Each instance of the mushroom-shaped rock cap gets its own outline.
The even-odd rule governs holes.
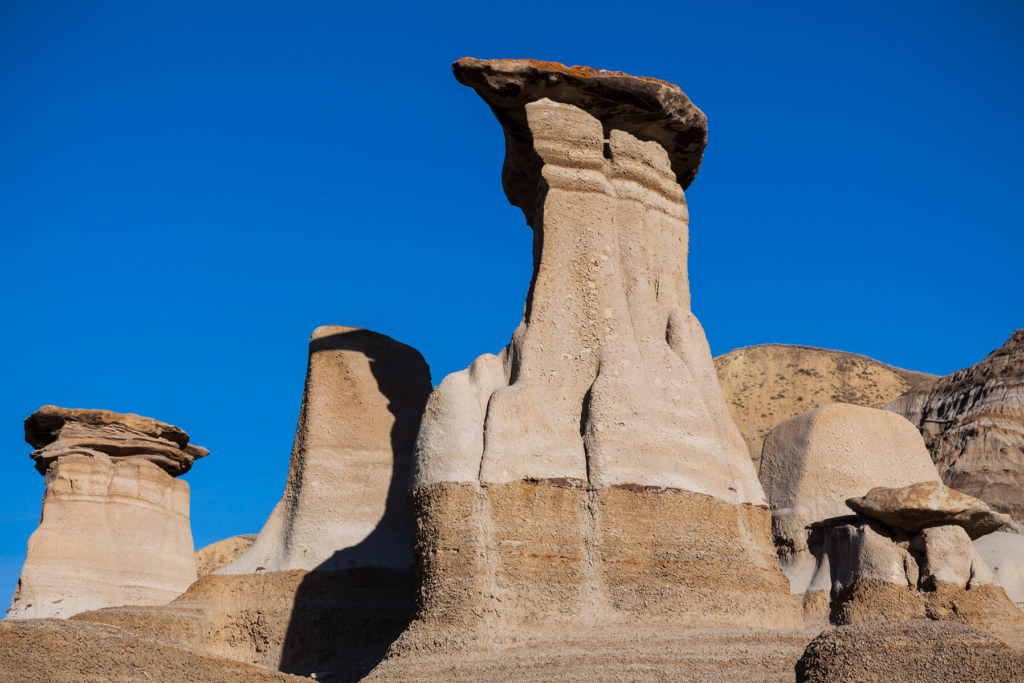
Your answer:
[[[45,474],[50,464],[59,457],[73,454],[94,456],[98,453],[114,458],[138,457],[156,464],[173,476],[184,474],[191,468],[194,461],[209,454],[207,449],[190,444],[188,434],[179,428],[161,421],[131,413],[123,414],[105,410],[71,409],[48,405],[41,408],[24,421],[25,441],[36,449],[31,455],[39,472]]]
[[[993,511],[983,501],[950,488],[938,482],[923,482],[897,488],[876,487],[860,498],[851,498],[846,501],[847,506],[859,514],[879,520],[886,524],[912,532],[916,532],[927,527],[942,525],[955,525],[963,527],[972,540],[1000,529],[1012,521],[1010,516]]]
[[[707,141],[707,118],[676,85],[656,79],[632,76],[621,72],[600,70],[582,66],[568,67],[555,62],[510,59],[482,60],[466,57],[453,63],[453,72],[458,82],[473,88],[490,106],[505,132],[506,154],[502,177],[504,189],[511,203],[521,208],[531,226],[542,162],[533,150],[532,137],[527,122],[525,105],[544,98],[578,107],[600,120],[606,137],[612,129],[622,130],[642,140],[659,142],[668,153],[677,181],[685,190],[697,175]]]

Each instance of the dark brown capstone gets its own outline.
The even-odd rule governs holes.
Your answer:
[[[656,79],[632,76],[621,72],[600,70],[582,66],[567,67],[556,62],[511,59],[483,60],[466,57],[453,63],[453,72],[459,82],[472,88],[488,103],[505,132],[506,154],[502,174],[503,187],[510,202],[524,212],[528,223],[532,225],[543,163],[533,149],[533,141],[527,122],[525,105],[544,98],[578,107],[602,121],[606,137],[612,129],[622,130],[642,140],[659,142],[667,151],[678,182],[685,190],[698,174],[707,140],[707,118],[676,85]]]

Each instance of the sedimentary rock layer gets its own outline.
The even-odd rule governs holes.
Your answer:
[[[329,681],[357,682],[380,661],[391,644],[411,621],[416,601],[412,568],[361,567],[342,571],[292,571],[226,575],[209,574],[198,581],[170,604],[156,607],[115,607],[75,615],[74,620],[104,624],[179,643],[213,657],[252,664],[268,669],[308,676],[312,673],[330,673]]]
[[[662,104],[674,98],[678,106],[653,110],[636,97],[629,76],[527,62],[460,60],[454,67],[459,80],[472,86],[490,105],[506,133],[505,189],[511,201],[522,208],[534,232],[534,273],[521,324],[501,354],[481,356],[466,370],[448,376],[430,396],[417,442],[411,482],[417,556],[422,582],[417,620],[395,645],[384,669],[401,679],[403,661],[431,652],[514,646],[528,638],[589,639],[596,629],[623,628],[637,620],[670,628],[699,624],[800,627],[799,610],[773,558],[766,501],[744,445],[722,398],[703,330],[691,312],[687,272],[688,215],[679,174],[694,151],[667,141],[685,124],[694,127],[687,135],[703,144],[704,120],[675,86],[654,82]]]
[[[299,420],[284,495],[249,550],[216,573],[230,574],[301,569],[341,570],[359,566],[410,567],[413,563],[406,496],[410,460],[423,409],[431,389],[429,369],[419,352],[386,336],[354,327],[325,326],[315,329],[309,344],[309,363]]]
[[[715,366],[730,413],[744,438],[755,466],[759,465],[763,442],[769,431],[789,418],[831,403],[843,403],[879,409],[912,387],[935,376],[893,367],[867,357],[846,352],[795,345],[766,344],[737,349],[714,359]]]
[[[25,420],[25,440],[36,449],[31,455],[39,472],[45,474],[50,464],[59,458],[68,455],[93,456],[100,452],[112,459],[133,458],[148,460],[175,477],[189,471],[195,460],[210,454],[206,449],[189,443],[189,435],[176,426],[134,414],[123,414],[102,410],[70,409],[53,406],[44,406]]]
[[[189,516],[189,486],[148,461],[140,458],[112,459],[100,453],[93,456],[66,455],[53,462],[47,471],[40,525],[29,539],[27,556],[7,618],[65,617],[86,610],[113,605],[167,603],[187,589],[197,578]]]
[[[993,512],[990,507],[978,499],[958,492],[938,482],[930,481],[897,488],[881,487],[873,488],[862,497],[847,499],[847,506],[857,513],[877,519],[890,526],[913,532],[929,527],[941,525],[956,525],[963,528],[972,540],[1000,529],[1012,521],[1008,515]]]
[[[915,387],[889,404],[886,409],[906,417],[920,430],[944,483],[953,488],[982,500],[997,510],[1012,515],[1017,522],[1024,522],[1024,330],[1018,330],[1001,347],[973,366]]]

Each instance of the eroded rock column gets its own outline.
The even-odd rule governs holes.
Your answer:
[[[703,331],[691,312],[687,272],[688,215],[683,189],[696,173],[706,137],[706,119],[677,87],[657,80],[541,62],[463,60],[454,65],[456,77],[486,99],[505,130],[506,154],[503,182],[510,201],[521,208],[534,232],[534,271],[521,324],[501,354],[480,356],[468,369],[448,376],[430,397],[418,439],[411,480],[418,555],[424,579],[419,621],[435,645],[446,638],[508,641],[528,622],[530,635],[619,623],[642,616],[668,623],[797,626],[801,618],[771,549],[767,503],[741,437],[726,410]],[[404,640],[417,639],[415,624]]]
[[[195,460],[208,454],[207,450],[190,444],[188,435],[177,427],[139,415],[44,406],[25,421],[26,440],[37,449],[31,455],[46,479],[40,524],[29,540],[27,556],[7,618],[67,617],[83,611],[115,605],[158,605],[168,603],[187,589],[197,578],[190,524],[188,483],[174,477],[188,471]]]

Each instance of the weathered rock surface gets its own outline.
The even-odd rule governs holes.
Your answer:
[[[999,683],[1024,680],[1024,654],[985,632],[962,624],[916,620],[912,621],[886,621],[828,628],[810,643],[796,667],[798,683],[917,683],[924,680],[933,683],[960,683],[964,681],[976,681],[980,683]]]
[[[613,128],[644,140],[653,140],[667,152],[671,171],[681,189],[687,189],[698,173],[707,141],[707,118],[676,85],[656,79],[631,76],[625,73],[533,60],[481,60],[464,57],[453,64],[454,75],[460,83],[472,87],[491,108],[501,124],[505,135],[506,153],[502,174],[503,187],[511,203],[523,210],[528,223],[533,224],[535,204],[544,164],[533,141],[535,131],[527,119],[525,105],[545,98],[553,102],[574,105],[599,120],[606,138]]]
[[[99,452],[111,458],[142,458],[157,465],[173,476],[179,476],[190,470],[195,460],[210,454],[205,448],[189,444],[189,435],[176,426],[134,414],[122,414],[104,410],[70,409],[53,406],[44,406],[25,420],[25,440],[36,449],[31,455],[39,472],[45,475],[49,465],[57,459],[66,455],[80,455],[93,457]]]
[[[219,660],[175,642],[154,638],[128,630],[83,622],[40,619],[36,620],[7,620],[0,623],[0,683],[80,683],[84,682],[125,683],[138,683],[151,680],[163,683],[195,683],[199,681],[216,681],[220,683],[282,683],[310,680],[269,671],[239,663]]]
[[[886,409],[904,416],[919,428],[945,485],[982,500],[998,511],[1009,514],[1018,522],[1024,522],[1024,330],[1017,330],[1004,345],[973,366],[917,386],[890,403]]]
[[[851,498],[846,501],[848,507],[859,514],[877,519],[890,526],[913,532],[919,531],[927,527],[941,525],[956,525],[963,528],[972,540],[993,532],[1003,527],[1012,521],[1008,515],[993,512],[990,507],[978,499],[958,492],[936,481],[928,481],[897,488],[881,487],[872,488],[864,497]]]
[[[182,644],[215,658],[231,660],[304,676],[319,672],[330,672],[330,681],[360,681],[384,656],[386,650],[412,620],[415,602],[415,588],[411,571],[378,567],[360,567],[342,571],[292,571],[226,575],[208,574],[170,604],[153,607],[114,607],[76,615],[73,620],[103,624]]]
[[[189,517],[189,484],[174,478],[145,458],[133,457],[112,459],[99,451],[93,455],[71,454],[62,456],[48,466],[40,525],[29,539],[26,559],[7,618],[65,617],[86,610],[113,605],[167,603],[187,589],[197,576]]]
[[[755,467],[759,466],[764,439],[775,426],[800,414],[831,403],[842,403],[880,409],[909,389],[936,376],[896,368],[864,356],[845,352],[797,345],[767,344],[733,350],[713,360],[729,410],[747,445]]]
[[[771,504],[773,532],[781,563],[795,593],[803,593],[808,590],[828,590],[832,583],[827,567],[822,567],[814,552],[808,546],[813,524],[850,514],[845,501],[878,486],[902,486],[924,481],[938,481],[938,476],[920,436],[908,421],[885,411],[846,404],[830,404],[808,412],[781,423],[766,437],[759,474]]]
[[[206,546],[197,551],[195,555],[198,577],[200,578],[226,565],[237,558],[251,546],[256,537],[255,533],[226,538]]]
[[[157,607],[117,607],[78,615],[77,619],[103,623],[186,644],[216,656],[301,675],[330,671],[330,681],[358,681],[380,662],[389,646],[412,620],[416,599],[409,515],[406,499],[411,454],[425,403],[431,388],[429,369],[417,350],[379,334],[358,328],[328,326],[317,328],[311,338],[305,388],[284,496],[251,546],[234,560],[199,580],[171,604]]]
[[[406,493],[413,447],[426,401],[432,387],[428,365],[416,349],[369,330],[338,326],[325,326],[315,329],[309,344],[309,362],[303,398],[284,495],[250,548],[216,573],[230,574],[301,569],[341,570],[360,566],[411,567],[413,563]]]
[[[467,658],[483,650],[511,652],[528,639],[599,644],[638,621],[668,629],[697,625],[800,627],[799,609],[771,551],[767,504],[744,445],[722,398],[703,330],[690,311],[686,261],[689,221],[679,175],[703,144],[704,119],[675,86],[546,63],[461,60],[454,65],[457,79],[472,86],[490,105],[506,133],[505,190],[534,229],[535,268],[522,322],[501,354],[480,356],[468,369],[448,376],[430,396],[419,435],[411,480],[416,549],[422,580],[417,619],[395,644],[380,671],[404,681],[425,656]],[[694,149],[668,142],[688,120],[695,129],[682,137],[701,141]],[[651,82],[663,98],[651,105],[634,94]]]
[[[993,573],[995,584],[1003,588],[1008,596],[1020,610],[1024,610],[1024,534],[998,531],[974,540],[974,546],[980,556]]]

